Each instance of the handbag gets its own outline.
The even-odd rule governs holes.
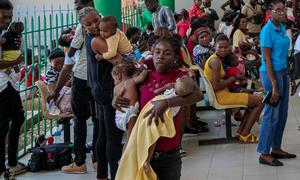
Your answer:
[[[65,86],[61,89],[59,97],[57,98],[56,103],[55,103],[58,108],[61,112],[61,114],[71,114],[73,113],[71,105],[71,97],[72,91],[71,93],[72,88],[70,87]]]

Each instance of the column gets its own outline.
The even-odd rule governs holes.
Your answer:
[[[174,12],[175,12],[175,0],[159,0],[159,1],[162,5],[167,6]]]
[[[108,16],[109,15],[113,16],[117,19],[119,28],[121,29],[122,25],[121,16],[121,0],[94,0],[94,3],[96,10],[104,16]]]

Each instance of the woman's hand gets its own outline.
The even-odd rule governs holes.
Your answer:
[[[276,85],[273,85],[272,90],[272,95],[270,101],[272,103],[277,103],[278,99],[279,101],[280,95],[279,91]]]
[[[165,98],[164,100],[158,100],[151,103],[154,105],[150,110],[145,113],[144,118],[150,116],[148,120],[148,125],[152,125],[151,124],[153,121],[154,120],[157,126],[159,123],[159,121],[164,122],[163,116],[164,112],[168,109],[168,102]]]
[[[124,113],[124,110],[121,108],[125,107],[123,108],[127,108],[129,107],[129,103],[130,103],[129,99],[123,97],[126,91],[125,89],[124,89],[121,94],[122,95],[116,96],[114,97],[112,103],[112,105],[115,109]]]

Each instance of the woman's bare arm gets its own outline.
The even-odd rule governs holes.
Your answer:
[[[225,80],[221,79],[220,75],[219,74],[221,67],[221,65],[219,61],[215,59],[212,59],[209,63],[209,67],[211,68],[212,72],[212,81],[211,83],[213,88],[215,92],[219,90],[225,89],[226,88],[233,83],[236,79],[235,77],[231,77]]]

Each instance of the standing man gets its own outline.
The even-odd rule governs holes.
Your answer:
[[[17,157],[20,129],[24,121],[24,111],[22,106],[21,99],[19,94],[17,85],[3,70],[8,68],[12,68],[19,64],[23,61],[23,54],[14,61],[2,61],[2,54],[1,43],[0,45],[0,177],[6,172],[11,175],[15,175],[25,171],[26,169],[24,165],[18,162]],[[12,20],[13,12],[13,7],[12,3],[8,0],[0,0],[0,35],[2,34],[2,30],[6,30]],[[8,135],[8,144],[7,148],[8,158],[8,169],[6,168],[5,163],[5,152],[6,146],[5,142]],[[20,42],[20,39],[16,39],[16,41]]]
[[[261,26],[263,22],[263,16],[261,7],[258,3],[258,0],[250,0],[250,2],[245,4],[245,5],[242,9],[242,14],[243,14],[247,17],[248,23],[247,28],[249,32],[249,36],[252,37],[259,37],[260,32],[261,30]]]
[[[145,0],[145,4],[147,9],[152,13],[152,23],[154,30],[155,30],[160,27],[168,28],[171,32],[175,32],[176,30],[176,23],[173,12],[172,13],[171,9],[165,6],[160,5],[158,2],[158,0]]]
[[[208,20],[208,25],[211,31],[214,33],[216,29],[215,28],[215,21],[219,20],[219,17],[217,13],[214,9],[211,8],[211,1],[213,0],[204,0],[203,3],[205,15],[207,16]]]
[[[57,98],[61,89],[69,79],[71,73],[74,65],[74,74],[72,86],[72,97],[71,102],[73,111],[75,116],[74,123],[74,148],[75,158],[73,163],[69,165],[62,167],[62,171],[66,173],[86,173],[87,171],[85,160],[86,160],[86,153],[85,148],[87,133],[87,125],[86,121],[92,116],[92,119],[94,123],[93,148],[93,155],[92,157],[94,170],[96,168],[95,145],[97,139],[98,127],[98,123],[97,119],[93,118],[95,115],[91,114],[92,110],[90,109],[95,108],[95,102],[93,101],[90,88],[87,85],[87,59],[85,41],[84,43],[85,35],[85,31],[79,23],[72,41],[67,55],[65,59],[65,63],[59,77],[56,88],[55,89],[55,93],[51,96],[55,99]],[[75,11],[78,13],[82,8],[87,7],[94,7],[93,0],[75,0]],[[78,62],[75,61],[74,56],[76,52],[79,52]]]

